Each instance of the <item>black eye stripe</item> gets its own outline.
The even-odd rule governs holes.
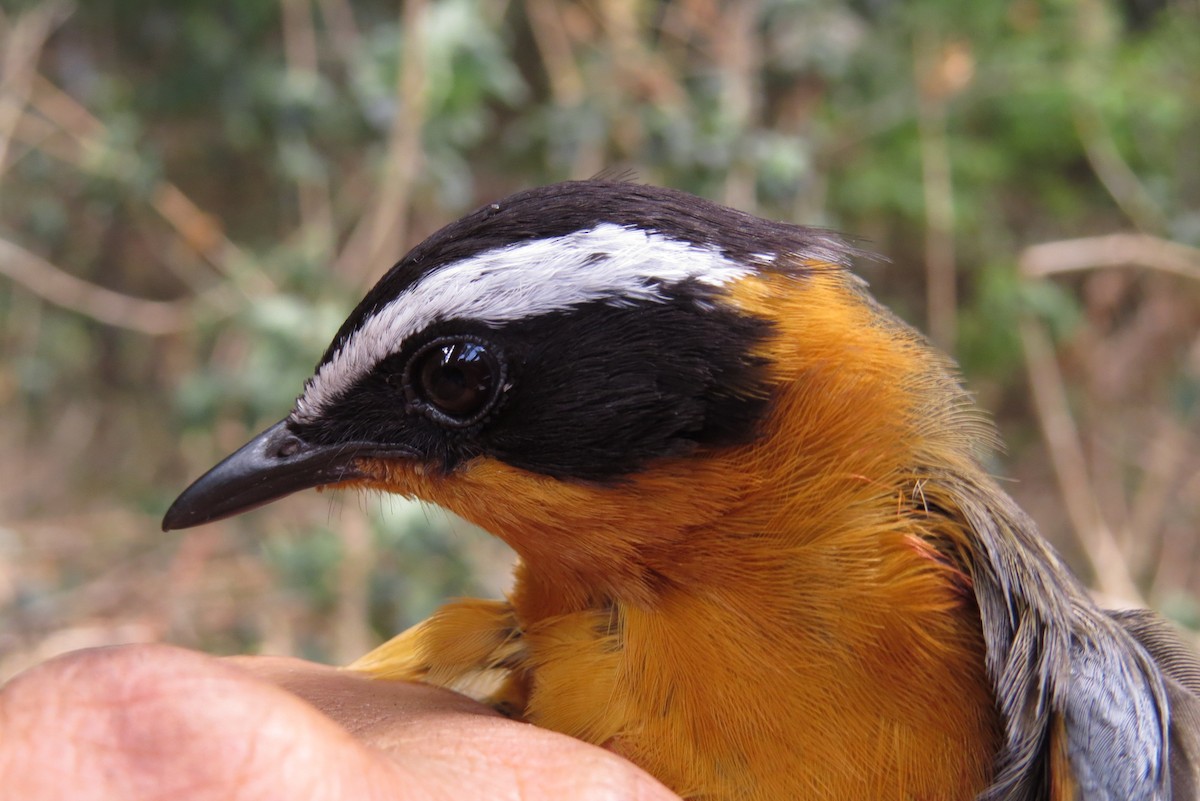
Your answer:
[[[505,384],[507,369],[504,360],[495,345],[470,336],[446,336],[431,340],[418,349],[407,362],[402,379],[408,401],[414,408],[440,424],[458,428],[468,427],[480,421],[492,410]]]

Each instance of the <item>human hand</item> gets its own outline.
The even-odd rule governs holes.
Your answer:
[[[258,801],[301,798],[312,801],[425,801],[429,799],[469,799],[679,801],[655,780],[615,754],[561,735],[504,718],[465,697],[423,685],[373,681],[351,673],[294,659],[247,657],[223,660],[167,646],[152,645],[81,651],[52,660],[15,678],[0,691],[0,798],[27,801],[177,799],[189,801]]]

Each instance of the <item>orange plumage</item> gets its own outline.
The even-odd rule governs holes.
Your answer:
[[[750,278],[731,292],[735,302],[777,322],[763,353],[775,364],[780,398],[760,440],[721,453],[668,461],[616,488],[562,484],[485,459],[446,480],[383,462],[371,486],[434,501],[505,539],[522,558],[508,616],[491,607],[460,606],[389,643],[352,667],[389,678],[437,678],[452,685],[465,672],[501,663],[531,688],[522,715],[532,723],[614,748],[685,796],[700,798],[969,798],[988,784],[1000,729],[983,666],[981,634],[968,577],[927,543],[947,536],[924,519],[920,485],[910,466],[927,460],[977,472],[973,451],[986,446],[987,428],[970,416],[943,363],[898,326],[881,324],[849,274],[823,267],[801,286],[790,277]],[[473,664],[439,643],[465,641],[482,645]]]
[[[345,324],[292,414],[196,483],[167,515],[166,526],[193,525],[317,483],[369,487],[436,502],[504,539],[521,557],[507,601],[456,601],[350,666],[382,679],[424,681],[466,692],[515,717],[615,750],[691,800],[716,801],[792,799],[1179,799],[1196,797],[1200,669],[1164,626],[1145,614],[1108,614],[1094,605],[1025,517],[980,466],[995,437],[957,382],[953,366],[872,299],[824,234],[749,217],[669,190],[594,181],[546,187],[491,205],[430,238],[386,277]],[[572,447],[547,449],[539,436],[565,438]],[[628,451],[608,447],[599,420]],[[657,338],[670,325],[690,336]],[[659,436],[679,419],[677,437]],[[537,417],[546,403],[562,412]]]

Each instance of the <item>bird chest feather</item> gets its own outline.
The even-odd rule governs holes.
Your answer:
[[[198,525],[315,486],[371,487],[422,499],[454,511],[508,542],[522,558],[508,601],[455,601],[351,666],[380,679],[423,681],[469,693],[505,713],[622,753],[687,798],[705,801],[805,800],[1164,801],[1197,797],[1200,745],[1200,669],[1193,654],[1150,613],[1114,613],[1099,609],[981,464],[996,438],[959,383],[952,364],[872,299],[848,268],[858,252],[827,232],[762,219],[671,190],[596,179],[533,189],[481,208],[418,245],[381,279],[343,324],[290,413],[192,485],[166,513],[164,528]]]

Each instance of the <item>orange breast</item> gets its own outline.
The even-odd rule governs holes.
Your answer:
[[[785,594],[773,582],[814,577],[815,570],[781,571],[749,581],[717,568],[725,582],[708,582],[702,590],[679,590],[651,611],[627,608],[571,613],[528,621],[524,626],[532,681],[527,716],[533,723],[614,748],[690,799],[970,799],[987,785],[998,742],[992,700],[984,677],[977,622],[970,606],[936,583],[936,570],[902,578],[907,589],[919,596],[928,613],[914,620],[902,598],[889,598],[887,593],[860,593],[845,584],[823,585],[819,598],[797,583]],[[843,578],[849,554],[818,550],[794,557],[837,567]],[[862,560],[848,572],[896,569]],[[515,599],[519,619],[525,615],[520,596]]]
[[[971,799],[989,783],[1000,730],[984,668],[980,624],[966,575],[937,549],[970,549],[970,534],[922,512],[920,466],[941,465],[977,471],[972,455],[986,429],[963,412],[961,393],[944,364],[913,334],[880,314],[844,275],[819,272],[805,279],[779,276],[747,280],[732,292],[735,304],[776,321],[776,333],[762,347],[779,385],[761,439],[747,445],[660,461],[627,481],[601,486],[554,480],[481,458],[446,480],[394,473],[383,483],[444,505],[507,540],[524,560],[511,598],[527,652],[520,669],[528,678],[528,720],[617,750],[687,797],[712,801],[796,799]]]

